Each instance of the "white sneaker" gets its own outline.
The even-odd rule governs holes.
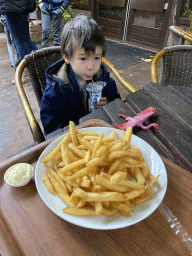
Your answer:
[[[25,69],[22,75],[22,84],[26,84],[27,83],[30,81],[28,73],[26,69]],[[16,85],[15,84],[15,80],[16,79],[12,80],[12,84]]]
[[[29,82],[30,81],[29,77],[22,77],[22,84],[25,84]],[[15,80],[16,79],[12,80],[12,84],[15,85]]]

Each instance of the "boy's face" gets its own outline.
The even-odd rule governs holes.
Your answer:
[[[74,72],[75,72],[77,78],[80,83],[89,80],[97,73],[99,69],[101,64],[102,52],[102,47],[97,46],[95,50],[95,53],[89,53],[91,54],[86,53],[84,48],[82,48],[78,47],[75,51],[72,57],[69,58],[64,55],[64,59],[67,64],[71,64],[72,67]]]

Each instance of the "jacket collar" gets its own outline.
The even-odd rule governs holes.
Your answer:
[[[65,63],[64,59],[60,59],[60,60],[48,67],[45,73],[45,75],[47,79],[47,83],[52,83],[52,86],[56,87],[57,89],[61,90],[65,88],[70,88],[74,91],[79,92],[81,91],[81,87],[71,66]],[[93,76],[93,80],[96,81],[104,81],[108,79],[109,75],[109,73],[103,63],[101,63],[101,67],[96,75]]]

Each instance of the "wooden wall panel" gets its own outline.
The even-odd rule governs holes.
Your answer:
[[[159,37],[161,33],[161,30],[159,29],[153,29],[145,27],[141,27],[133,25],[132,26],[131,32],[133,33],[140,34],[141,36],[141,38],[144,34],[150,36],[155,37]]]
[[[132,0],[131,3],[131,8],[133,9],[137,9],[149,11],[163,12],[164,8],[165,0]]]
[[[99,17],[99,25],[105,27],[110,27],[116,29],[118,29],[119,30],[121,26],[121,22],[119,21],[112,20],[106,19]]]
[[[88,10],[91,10],[91,0],[88,0],[88,4],[84,4],[80,3],[80,0],[75,0],[71,1],[73,2],[73,7],[76,8]]]
[[[100,4],[108,6],[112,6],[110,7],[114,6],[121,7],[125,7],[126,1],[124,0],[99,0],[99,4]]]
[[[120,34],[119,29],[116,29],[108,27],[102,27],[103,33],[107,33],[115,35],[119,35]]]
[[[145,35],[142,35],[142,38],[140,34],[138,34],[132,33],[130,38],[130,42],[135,42],[141,45],[146,45],[153,46],[153,47],[158,45],[159,43],[159,38],[156,38]]]

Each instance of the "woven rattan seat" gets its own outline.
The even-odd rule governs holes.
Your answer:
[[[153,60],[151,66],[151,70],[152,82],[157,83],[157,82],[165,86],[171,85],[178,86],[192,87],[192,46],[190,45],[176,45],[178,46],[167,47],[165,48],[156,55]],[[161,60],[161,65],[159,65],[160,72],[158,69],[158,65],[157,65]]]
[[[22,75],[25,69],[28,71],[31,83],[33,87],[35,95],[38,103],[40,107],[40,105],[43,93],[46,86],[45,70],[52,64],[58,60],[62,58],[61,53],[61,47],[49,47],[45,48],[36,51],[28,55],[26,55],[17,68],[15,76],[15,81],[17,92],[19,97],[29,125],[33,136],[35,142],[36,141],[41,142],[45,140],[44,134],[40,126],[35,117],[24,89],[22,82]],[[106,66],[106,67],[110,69],[116,77],[122,86],[130,93],[136,91],[124,78],[115,67],[115,66],[106,59],[102,57],[102,61]]]

